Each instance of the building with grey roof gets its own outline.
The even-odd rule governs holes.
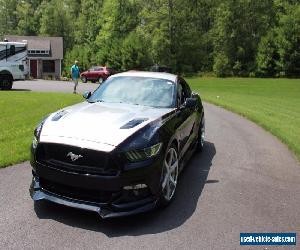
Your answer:
[[[45,78],[49,77],[53,78],[57,78],[57,79],[61,77],[61,71],[63,56],[63,37],[51,37],[29,36],[22,36],[6,35],[5,37],[8,41],[12,41],[17,42],[27,41],[28,46],[28,50],[29,68],[30,76],[34,78]]]

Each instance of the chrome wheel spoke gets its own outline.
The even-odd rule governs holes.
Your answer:
[[[165,166],[165,169],[168,173],[169,171],[169,165],[167,161],[165,159],[165,164],[164,162]]]
[[[172,175],[170,175],[170,182],[174,185],[176,185],[176,181]]]
[[[166,193],[167,199],[170,199],[171,190],[170,189],[170,184],[168,180],[167,182],[166,189]]]
[[[166,175],[162,184],[162,187],[165,188],[168,181],[169,177],[170,176]]]
[[[176,170],[178,165],[178,161],[176,159],[175,164],[174,162],[172,166],[170,166],[170,173],[172,173]]]
[[[170,155],[169,161],[168,162],[168,166],[171,166],[172,165],[173,157],[173,150],[171,150]]]

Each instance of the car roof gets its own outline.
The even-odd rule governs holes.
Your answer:
[[[12,45],[27,45],[27,43],[23,42],[0,42],[1,45],[11,44]]]
[[[128,71],[126,72],[125,72],[113,75],[110,77],[128,76],[144,77],[162,79],[168,80],[174,82],[176,82],[177,77],[178,76],[173,74],[161,72],[157,72],[139,71]]]

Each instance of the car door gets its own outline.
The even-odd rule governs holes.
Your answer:
[[[87,72],[86,75],[87,80],[92,80],[93,68],[90,68],[90,70],[89,68]]]
[[[101,77],[103,78],[102,73],[103,75],[103,68],[101,67],[96,67],[95,70],[95,74],[94,79],[97,80]]]
[[[198,105],[197,107],[191,108],[189,108],[190,114],[189,121],[189,125],[187,130],[188,138],[187,147],[189,147],[193,142],[196,138],[198,132],[196,123],[198,119],[197,120],[198,114]],[[192,92],[189,86],[185,81],[184,79],[181,79],[186,98],[193,98]]]
[[[183,79],[179,78],[178,80],[177,89],[177,100],[178,114],[180,122],[179,132],[181,149],[181,155],[184,155],[187,149],[188,149],[192,142],[194,138],[194,129],[196,116],[196,112],[195,109],[185,107],[185,103],[186,99],[191,97],[191,92],[188,86]]]
[[[97,79],[97,69],[98,68],[95,67],[91,68],[90,73],[90,79],[93,80]]]

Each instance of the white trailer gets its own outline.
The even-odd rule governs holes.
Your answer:
[[[27,43],[25,42],[9,42],[5,41],[0,43],[0,89],[8,90],[12,88],[13,81],[20,80],[24,80],[28,74],[28,63],[27,54],[28,56]]]

